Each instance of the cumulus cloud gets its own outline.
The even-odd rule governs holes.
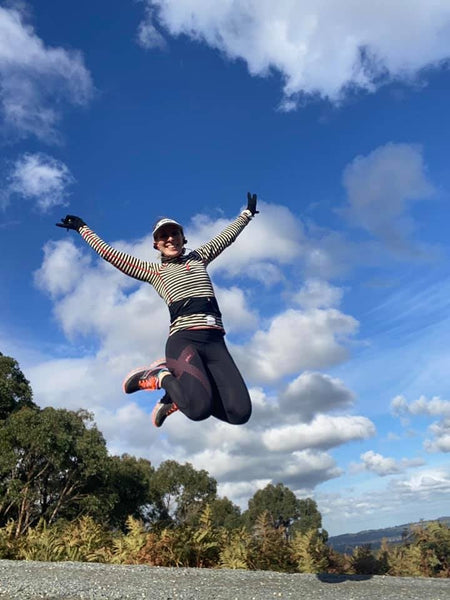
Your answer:
[[[294,296],[293,300],[305,309],[322,308],[328,308],[334,306],[339,305],[343,295],[343,290],[337,287],[332,285],[325,281],[316,279],[308,279],[298,293]]]
[[[15,162],[7,178],[7,186],[4,192],[4,206],[14,196],[22,199],[33,201],[38,210],[45,212],[56,206],[67,204],[67,198],[69,194],[69,188],[75,181],[67,166],[62,162],[43,153],[26,153]]]
[[[391,411],[395,416],[408,415],[418,415],[443,416],[450,417],[450,401],[444,400],[437,396],[427,399],[427,397],[423,396],[416,400],[408,403],[405,397],[401,395],[394,397],[391,403]]]
[[[400,473],[408,468],[422,465],[424,464],[424,460],[420,458],[414,459],[404,459],[398,460],[389,457],[385,457],[380,454],[373,451],[367,451],[361,455],[362,465],[361,464],[362,469],[373,472],[381,476],[385,476]]]
[[[226,315],[225,322],[226,329],[228,333],[240,332],[244,330],[254,330],[258,322],[258,318],[255,312],[249,309],[245,291],[235,286],[228,288],[222,288],[215,285],[215,290],[222,313]]]
[[[60,110],[62,100],[70,104],[85,105],[93,95],[93,86],[90,75],[79,52],[60,48],[46,47],[44,43],[36,34],[30,24],[26,23],[24,16],[18,9],[0,7],[0,117],[6,130],[23,137],[30,135],[49,141],[57,139],[57,125],[61,116]]]
[[[315,309],[307,311],[289,309],[272,319],[267,329],[257,331],[249,342],[245,346],[236,349],[236,356],[251,379],[259,383],[273,382],[286,375],[291,375],[305,369],[313,369],[329,367],[345,360],[348,355],[347,344],[358,330],[358,323],[354,318],[335,309]]]
[[[223,53],[227,58],[244,60],[251,75],[266,77],[275,72],[281,74],[284,83],[282,107],[287,110],[297,107],[300,97],[317,95],[338,102],[348,89],[374,90],[387,81],[396,80],[411,82],[425,67],[438,65],[450,56],[450,8],[446,2],[426,3],[422,0],[414,0],[404,3],[383,2],[381,9],[379,3],[363,3],[352,0],[331,0],[319,3],[309,0],[298,2],[287,0],[241,0],[213,4],[191,0],[181,3],[176,0],[147,0],[148,10],[141,26],[154,30],[156,23],[161,31],[173,36],[185,35],[194,40],[203,42]]]
[[[368,418],[360,416],[340,416],[334,417],[326,415],[317,415],[309,424],[302,423],[272,428],[263,433],[263,442],[268,449],[274,451],[295,451],[307,448],[314,448],[327,449],[355,440],[367,439],[375,434],[375,428],[373,424]]]
[[[413,230],[413,222],[408,213],[409,204],[414,201],[429,198],[433,193],[433,187],[427,178],[422,153],[419,147],[414,145],[389,143],[376,149],[367,156],[358,156],[345,168],[343,181],[348,197],[348,206],[343,212],[354,224],[361,227],[374,236],[381,239],[393,251],[411,253],[412,247],[409,238]]]
[[[280,396],[280,406],[283,412],[287,412],[287,414],[296,413],[303,421],[309,421],[317,414],[351,406],[354,401],[354,394],[340,380],[318,372],[304,372],[290,383],[285,390]]]
[[[309,253],[309,245],[302,222],[285,206],[269,204],[259,200],[261,214],[251,221],[240,235],[237,242],[231,245],[227,250],[212,263],[209,269],[212,274],[218,273],[227,277],[243,276],[253,278],[267,286],[273,285],[283,281],[285,277],[282,267],[306,259],[304,255]],[[220,232],[231,221],[226,218],[216,219],[200,214],[193,217],[191,224],[186,228],[190,246],[194,248],[208,240],[214,235]],[[278,236],[278,231],[283,231],[283,236]],[[276,248],[273,242],[276,236]]]
[[[425,449],[429,452],[450,452],[450,418],[448,417],[438,422],[433,423],[429,428],[429,432],[434,436],[432,440],[426,439],[424,445]]]

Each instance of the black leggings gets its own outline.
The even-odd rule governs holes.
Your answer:
[[[200,329],[196,330],[184,330],[169,336],[166,345],[166,357],[167,365],[172,374],[163,377],[162,386],[170,398],[187,417],[196,422],[212,416],[231,424],[244,424],[249,420],[251,413],[251,401],[246,385],[224,342],[224,335],[221,331],[212,329]]]

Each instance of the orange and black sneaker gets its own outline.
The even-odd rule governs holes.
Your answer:
[[[166,403],[159,401],[155,406],[152,412],[152,422],[155,427],[161,427],[167,417],[171,414],[179,410],[178,406],[174,402],[170,402]]]
[[[151,391],[160,389],[159,376],[162,370],[167,370],[166,362],[165,359],[159,359],[150,365],[150,366],[138,368],[130,372],[125,379],[122,386],[125,393],[130,394],[140,390],[146,390]]]

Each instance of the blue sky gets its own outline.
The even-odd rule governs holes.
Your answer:
[[[423,0],[367,3],[264,0],[206,3],[193,0],[56,2],[0,2],[0,270],[4,292],[0,297],[0,352],[15,357],[31,382],[38,405],[92,410],[112,452],[147,457],[156,465],[169,457],[205,469],[219,481],[219,491],[245,509],[249,498],[268,483],[284,482],[301,497],[315,497],[330,535],[447,515],[450,486],[450,360],[449,177],[450,4]],[[150,287],[133,281],[98,259],[77,234],[54,227],[66,213],[78,214],[105,240],[138,256],[157,259],[149,232],[157,216],[167,215],[183,222],[191,249],[212,237],[245,206],[247,190],[259,194],[260,214],[210,269],[224,317],[228,344],[251,390],[255,410],[248,425],[236,428],[213,420],[195,424],[176,412],[159,431],[151,426],[150,413],[159,392],[123,395],[120,382],[129,370],[162,356],[168,329],[168,310]]]

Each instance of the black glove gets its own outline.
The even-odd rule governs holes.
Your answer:
[[[72,215],[67,215],[63,220],[62,218],[60,223],[56,223],[56,226],[68,229],[76,230],[79,233],[80,228],[86,224],[80,217]]]
[[[257,195],[256,194],[252,194],[248,191],[247,197],[248,199],[247,210],[249,210],[253,216],[258,213],[260,212],[256,210],[257,199]]]

